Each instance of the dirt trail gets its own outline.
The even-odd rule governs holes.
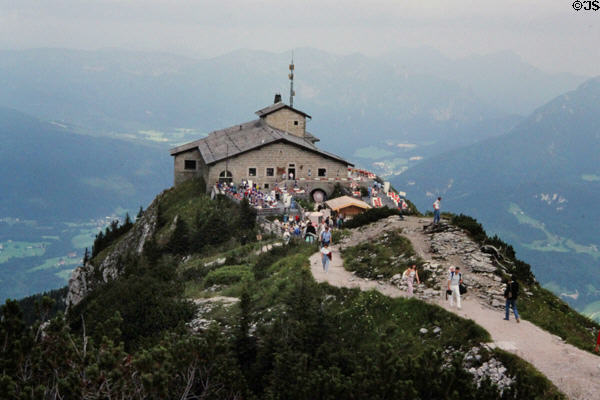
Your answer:
[[[493,341],[492,345],[515,354],[532,364],[545,375],[564,393],[571,399],[584,400],[593,400],[600,399],[600,357],[596,356],[565,343],[557,337],[524,320],[517,324],[512,314],[510,322],[503,320],[504,313],[485,307],[475,298],[463,298],[462,310],[451,309],[446,301],[439,299],[434,302],[447,310],[474,321],[489,332]],[[333,258],[327,273],[323,272],[320,253],[313,254],[310,259],[313,276],[319,282],[325,282],[338,287],[359,288],[363,290],[375,289],[390,297],[406,297],[406,293],[392,284],[362,279],[345,270],[338,245],[332,246]],[[416,252],[426,261],[431,260],[429,249],[429,237],[423,233],[421,227],[430,221],[414,217],[410,217],[398,223],[404,230],[404,236],[410,239]],[[357,240],[366,240],[364,232],[353,232],[353,236],[358,236]],[[460,265],[459,260],[452,260],[453,264]]]

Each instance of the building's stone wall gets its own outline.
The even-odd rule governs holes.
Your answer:
[[[284,108],[267,115],[265,118],[266,123],[271,126],[299,137],[304,138],[306,129],[306,117],[289,109]],[[296,121],[298,125],[294,125]]]
[[[198,177],[203,177],[208,182],[208,169],[204,161],[198,148],[196,148],[191,150],[177,154],[174,158],[174,184],[176,185],[188,179]],[[185,160],[196,160],[196,170],[185,170]]]
[[[322,188],[327,194],[331,191],[335,182],[348,177],[347,164],[339,161],[324,157],[317,153],[311,152],[287,143],[276,143],[230,158],[228,162],[222,161],[210,166],[208,175],[207,184],[211,185],[218,181],[220,173],[226,170],[232,173],[234,182],[238,183],[244,180],[251,180],[262,188],[266,182],[269,186],[288,177],[290,167],[295,169],[295,177],[301,187],[309,183],[303,181],[323,180],[317,183],[312,182],[309,189],[317,187]],[[323,168],[327,171],[325,177],[318,177],[318,168]],[[256,168],[256,176],[249,176],[249,168]],[[267,176],[267,168],[274,168],[274,176]],[[294,167],[289,166],[294,163]]]

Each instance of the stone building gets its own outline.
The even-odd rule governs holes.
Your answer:
[[[250,181],[265,189],[271,189],[276,185],[292,185],[296,182],[299,187],[308,191],[316,200],[321,201],[332,191],[336,182],[348,183],[348,168],[354,165],[334,154],[319,149],[315,144],[320,140],[306,131],[306,120],[311,116],[279,101],[256,112],[258,119],[213,132],[206,137],[171,149],[170,153],[174,158],[174,185],[193,177],[203,177],[209,188],[217,182],[232,182],[239,183],[243,180]]]

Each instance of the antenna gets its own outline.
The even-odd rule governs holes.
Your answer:
[[[293,107],[293,98],[295,94],[293,87],[294,71],[293,50],[292,53],[292,58],[291,63],[289,67],[290,72],[288,76],[290,80],[290,99],[289,104],[290,102],[290,107]]]

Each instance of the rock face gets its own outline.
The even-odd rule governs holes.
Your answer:
[[[435,297],[444,296],[450,265],[460,266],[464,282],[468,289],[467,296],[477,296],[483,304],[491,308],[504,309],[505,301],[503,295],[505,286],[502,282],[501,276],[505,273],[504,264],[506,260],[498,261],[499,255],[494,252],[494,248],[488,245],[480,246],[469,237],[466,232],[455,226],[442,222],[438,224],[423,226],[423,232],[429,236],[429,253],[436,262],[428,262],[423,265],[424,269],[430,271],[430,276],[425,285],[420,285],[415,288],[415,296],[424,300],[430,299]],[[403,289],[406,285],[400,276],[394,276],[390,281]]]
[[[474,382],[478,388],[485,379],[489,379],[491,383],[497,385],[500,396],[508,388],[513,384],[515,378],[508,375],[507,369],[502,363],[502,362],[492,357],[487,360],[482,362],[482,358],[481,353],[487,353],[488,347],[483,350],[478,347],[472,347],[465,355],[463,359],[463,368],[469,372],[473,377]]]
[[[186,324],[193,332],[198,333],[203,331],[209,328],[211,324],[216,321],[212,319],[206,314],[210,314],[216,307],[224,306],[222,307],[229,307],[240,301],[238,298],[233,297],[215,296],[216,297],[201,299],[195,299],[194,302],[197,308],[195,317],[191,321]]]
[[[158,222],[158,204],[164,193],[159,195],[148,208],[129,231],[121,238],[119,238],[116,244],[110,252],[102,261],[99,265],[94,265],[90,262],[76,268],[73,272],[69,280],[67,297],[66,298],[67,310],[78,303],[99,284],[116,278],[121,273],[121,260],[128,255],[140,255],[147,240],[151,238],[157,230]]]

